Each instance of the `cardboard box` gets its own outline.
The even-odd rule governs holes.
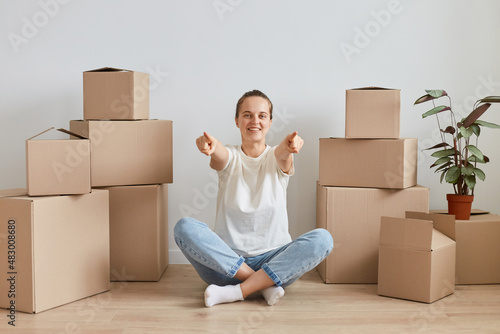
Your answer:
[[[109,190],[110,204],[110,241],[111,281],[158,281],[161,277],[168,265],[168,191],[167,184],[160,185],[132,186],[124,186],[105,188]]]
[[[469,220],[456,220],[456,285],[475,284],[500,284],[500,216],[478,209],[473,209]],[[432,210],[433,213],[447,214],[447,210]]]
[[[91,151],[90,150],[90,141],[86,138],[81,136],[77,137],[74,136],[70,139],[35,140],[35,138],[54,128],[50,128],[26,140],[26,161],[27,183],[28,194],[31,196],[50,195],[58,195],[81,194],[90,193],[91,189],[90,170]],[[67,132],[67,130],[61,129],[57,130]]]
[[[109,211],[108,192],[104,190],[93,190],[92,193],[83,195],[61,196],[31,197],[25,196],[0,198],[0,246],[2,257],[0,264],[0,307],[9,308],[12,302],[17,311],[36,313],[109,290]]]
[[[500,284],[500,216],[493,214],[481,214],[479,215],[471,215],[470,220],[457,220],[456,223],[457,260],[456,265],[456,284]]]
[[[332,234],[334,241],[334,251],[318,266],[318,270],[324,282],[329,283],[377,283],[378,275],[378,259],[380,220],[382,216],[404,217],[406,211],[428,211],[429,199],[429,189],[421,186],[417,186],[401,190],[366,188],[328,187],[317,184],[317,227],[325,228]]]
[[[382,217],[380,231],[378,294],[386,296],[430,303],[453,293],[455,288],[455,260],[456,244],[453,239],[455,235],[455,220],[453,216],[415,212],[408,212],[405,218]]]
[[[84,119],[91,120],[107,119],[112,120],[124,120],[149,119],[149,74],[133,71],[106,67],[98,69],[83,72],[83,93]]]
[[[321,185],[332,186],[364,187],[379,188],[402,189],[415,186],[417,181],[417,156],[418,144],[416,138],[393,139],[356,139],[334,138],[320,138],[319,163],[319,181]]]
[[[390,138],[397,139],[400,135],[400,89],[391,89],[376,87],[366,87],[346,90],[346,97],[345,138]]]
[[[70,121],[70,130],[91,139],[92,150],[91,171],[92,187],[122,185],[151,184],[172,183],[173,179],[172,140],[172,121],[168,120],[115,121],[79,121]]]

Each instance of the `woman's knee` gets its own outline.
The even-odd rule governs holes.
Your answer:
[[[333,238],[331,234],[328,230],[322,228],[318,228],[310,232],[313,234],[314,244],[318,246],[319,250],[327,253],[328,254],[333,250],[334,244]]]
[[[183,239],[190,235],[196,227],[201,223],[199,222],[193,218],[188,217],[184,217],[179,220],[174,227],[174,236]]]

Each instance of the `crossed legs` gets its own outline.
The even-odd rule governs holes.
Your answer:
[[[176,225],[174,229],[175,241],[183,253],[193,265],[202,279],[210,285],[205,292],[205,303],[208,308],[217,304],[242,300],[254,292],[260,291],[270,306],[275,304],[284,294],[283,285],[288,286],[306,272],[312,269],[330,253],[333,247],[333,241],[330,234],[326,230],[318,229],[305,234],[289,244],[276,250],[254,258],[247,258],[252,264],[248,265],[243,257],[239,256],[222,241],[207,225],[192,218],[183,218]]]

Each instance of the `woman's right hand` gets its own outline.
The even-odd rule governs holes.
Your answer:
[[[196,139],[196,143],[198,148],[200,152],[208,156],[211,156],[215,151],[217,147],[217,140],[206,132],[204,132],[203,136],[201,136]]]

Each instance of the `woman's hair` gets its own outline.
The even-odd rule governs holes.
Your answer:
[[[263,98],[267,100],[269,104],[270,116],[271,121],[272,117],[273,105],[269,98],[262,92],[258,90],[253,90],[245,93],[243,95],[238,101],[236,106],[236,110],[235,117],[238,118],[239,116],[239,110],[242,104],[246,98],[250,97],[255,96]]]

